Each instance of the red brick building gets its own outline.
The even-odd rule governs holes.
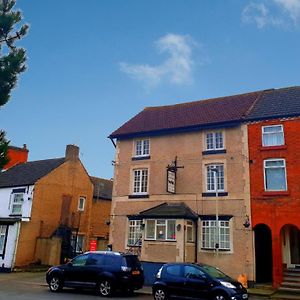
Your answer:
[[[293,285],[286,275],[296,271],[300,266],[300,186],[299,182],[300,168],[300,134],[300,87],[266,91],[255,105],[248,118],[251,121],[248,126],[249,158],[250,174],[251,208],[252,225],[255,241],[255,256],[256,282],[272,282],[274,287]]]

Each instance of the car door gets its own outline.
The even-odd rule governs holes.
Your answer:
[[[92,253],[90,253],[87,261],[85,269],[83,270],[83,274],[86,282],[89,287],[95,287],[98,282],[99,278],[99,275],[103,272],[104,264],[104,255],[100,254]]]
[[[183,268],[183,275],[185,279],[184,288],[184,293],[186,296],[200,298],[206,298],[208,294],[208,292],[210,288],[210,284],[207,276],[198,266],[190,265],[184,265]]]
[[[182,266],[181,264],[172,264],[168,265],[164,268],[162,276],[163,276],[163,280],[166,284],[169,294],[179,296],[183,296],[184,294],[184,290],[183,292],[184,286],[185,278],[183,277]]]
[[[86,270],[86,263],[88,259],[88,254],[84,254],[78,256],[68,263],[66,268],[64,272],[65,281],[65,285],[73,287],[74,286],[85,286],[86,284],[86,278],[84,274]]]

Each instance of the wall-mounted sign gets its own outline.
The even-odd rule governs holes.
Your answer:
[[[95,240],[91,240],[90,243],[90,251],[96,251],[97,249],[97,241]]]
[[[171,169],[167,169],[167,192],[170,193],[175,194],[176,192],[176,171]]]

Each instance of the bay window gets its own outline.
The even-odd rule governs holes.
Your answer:
[[[129,220],[128,240],[128,246],[140,246],[141,244],[142,230],[141,232],[142,221],[140,220]]]
[[[160,240],[165,241],[172,240],[176,240],[176,232],[175,228],[176,224],[176,220],[156,219],[157,220],[151,219],[150,220],[146,220],[146,236],[145,234],[146,239],[153,240]]]

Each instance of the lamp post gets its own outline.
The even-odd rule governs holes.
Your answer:
[[[218,185],[218,181],[217,183],[219,171],[217,167],[213,167],[215,168],[211,168],[212,173],[213,171],[214,176],[214,180],[216,196],[215,204],[216,226],[216,232],[215,249],[217,254],[218,254],[219,244],[219,220],[218,203],[218,198],[219,194]]]

